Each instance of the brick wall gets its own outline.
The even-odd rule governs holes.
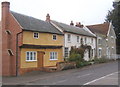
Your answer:
[[[1,18],[2,22],[2,75],[5,76],[16,75],[16,34],[22,31],[22,30],[19,24],[18,23],[15,19],[10,12],[10,3],[8,2],[2,2],[2,20]],[[13,53],[13,55],[9,55],[8,50],[8,48],[9,50],[10,48]],[[19,39],[19,43],[21,43],[22,36],[20,34]],[[20,54],[19,56],[18,54],[19,58],[17,59],[20,59]],[[5,32],[8,31],[10,32]],[[19,52],[17,53],[19,54]]]

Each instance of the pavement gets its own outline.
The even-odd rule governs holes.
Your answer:
[[[31,72],[21,76],[15,77],[3,77],[2,82],[3,80],[2,84],[5,85],[118,85],[119,83],[118,84],[119,79],[118,76],[119,72],[118,67],[118,61],[114,61],[112,62],[106,63],[94,65],[84,67],[84,68],[73,69],[61,71],[59,72],[55,72],[51,73],[38,71]]]

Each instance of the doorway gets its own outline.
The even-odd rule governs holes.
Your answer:
[[[37,51],[37,59],[38,67],[41,68],[43,67],[43,64],[44,60],[43,60],[45,52],[41,51]]]

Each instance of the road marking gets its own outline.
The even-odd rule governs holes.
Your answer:
[[[109,76],[110,76],[117,73],[119,72],[116,72],[109,74],[100,78],[93,80],[82,85],[87,85],[97,81]]]
[[[53,83],[54,85],[60,83],[67,81],[68,80],[61,80]]]
[[[81,76],[77,76],[77,78],[79,78],[87,76],[93,74],[91,73],[87,74]]]

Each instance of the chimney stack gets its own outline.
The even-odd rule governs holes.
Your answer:
[[[83,24],[82,26],[81,22],[76,22],[76,25],[74,26],[81,28],[83,28]]]
[[[9,13],[10,9],[9,11],[10,7],[10,2],[4,1],[6,2],[2,2],[2,20],[1,18],[2,24],[2,29],[7,29],[7,26],[4,25],[8,25],[7,22],[8,24],[8,20],[6,20],[10,17],[8,17]]]
[[[50,22],[50,15],[48,13],[46,16],[46,21],[49,22]]]
[[[74,24],[72,20],[70,24],[70,25],[74,26]]]

